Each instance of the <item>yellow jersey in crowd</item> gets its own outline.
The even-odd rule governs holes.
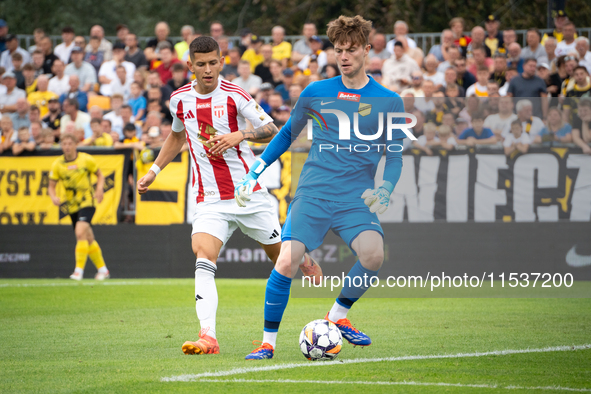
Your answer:
[[[112,147],[114,143],[112,138],[110,134],[106,133],[102,133],[102,135],[94,140],[94,142],[90,145],[88,146],[103,147]],[[86,139],[83,141],[87,143],[92,139],[90,137]]]
[[[283,41],[279,44],[272,47],[273,53],[272,58],[280,61],[284,59],[288,59],[291,58],[292,46],[289,42]]]
[[[71,161],[67,161],[63,155],[56,159],[52,165],[49,177],[52,180],[57,181],[61,180],[66,192],[66,200],[68,208],[68,213],[72,214],[77,212],[83,208],[95,206],[94,199],[94,192],[91,179],[91,174],[95,174],[98,170],[97,164],[94,158],[88,154],[79,151],[75,160]]]

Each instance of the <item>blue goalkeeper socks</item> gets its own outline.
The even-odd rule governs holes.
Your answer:
[[[370,270],[362,266],[359,260],[358,260],[348,273],[343,284],[343,287],[339,295],[336,300],[336,303],[345,308],[350,309],[353,304],[367,291],[371,284],[371,278],[377,275],[379,271]]]
[[[292,279],[279,273],[274,269],[273,269],[267,283],[265,296],[264,319],[264,332],[277,332],[289,299],[290,290]]]

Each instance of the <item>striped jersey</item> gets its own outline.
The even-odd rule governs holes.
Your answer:
[[[256,129],[273,121],[246,91],[231,82],[219,79],[217,88],[209,94],[201,95],[194,89],[195,81],[176,90],[170,97],[170,110],[173,117],[173,132],[186,131],[186,137],[192,159],[193,191],[197,203],[234,199],[234,186],[247,174],[256,157],[245,140],[235,147],[227,150],[222,156],[208,158],[207,154],[212,146],[207,141],[214,136],[235,132],[246,128],[246,118]],[[257,184],[253,191],[262,189],[263,185]]]

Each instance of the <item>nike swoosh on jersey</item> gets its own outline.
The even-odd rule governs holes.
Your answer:
[[[591,255],[581,255],[576,253],[576,244],[568,252],[566,256],[566,261],[567,265],[574,267],[582,267],[591,265]]]
[[[321,101],[321,105],[325,105],[328,104],[333,103],[336,101],[325,102]]]
[[[269,305],[281,305],[281,303],[269,303],[267,300],[266,304]]]

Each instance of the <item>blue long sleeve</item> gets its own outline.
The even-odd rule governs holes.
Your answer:
[[[386,162],[385,166],[383,180],[392,183],[392,189],[394,188],[399,179],[401,175],[403,162],[402,157],[402,151],[403,139],[398,139],[396,140],[392,140],[388,145],[393,147],[389,149],[396,151],[397,152],[386,151]],[[398,153],[397,150],[401,150]],[[390,190],[391,193],[394,190]]]
[[[293,136],[291,130],[291,117],[281,129],[279,133],[273,138],[266,148],[261,156],[261,160],[263,160],[267,166],[271,165],[274,162],[284,153],[288,150],[294,140],[296,136]]]

